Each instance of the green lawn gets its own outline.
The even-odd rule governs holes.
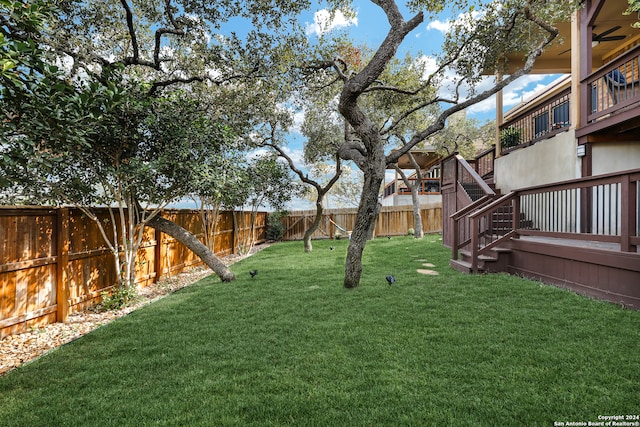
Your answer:
[[[347,240],[314,242],[314,253],[303,254],[301,242],[277,244],[233,266],[239,280],[228,284],[211,277],[141,309],[0,378],[0,426],[222,426],[226,425],[379,426],[552,426],[556,422],[597,421],[599,415],[631,415],[640,413],[640,314],[534,282],[503,275],[467,276],[448,268],[449,253],[433,235],[419,241],[406,237],[377,239],[366,246],[361,286],[354,290],[343,290],[342,279]],[[438,276],[418,274],[424,263],[433,263]],[[385,275],[394,274],[398,282],[388,287]],[[253,280],[248,273],[252,268],[260,271]]]

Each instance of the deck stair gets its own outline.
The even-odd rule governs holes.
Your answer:
[[[478,258],[478,266],[477,273],[494,273],[507,271],[508,266],[511,253],[510,249],[506,247],[502,247],[498,246],[490,250],[488,255],[480,255]],[[456,260],[450,260],[450,266],[456,270],[468,274],[472,274],[473,273],[471,252],[467,250],[462,250],[459,252],[460,258]]]
[[[501,196],[485,178],[486,173],[477,173],[457,154],[442,161],[443,217],[443,243],[452,249],[450,265],[453,269],[469,274],[501,272],[526,277],[573,290],[578,293],[640,309],[640,184],[640,168],[594,176],[590,176],[510,191]]]

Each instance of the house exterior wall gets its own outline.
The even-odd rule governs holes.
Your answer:
[[[597,175],[623,171],[633,169],[640,167],[640,141],[636,142],[618,142],[594,144],[592,148],[592,154],[593,158],[592,165],[592,171],[593,175]]]
[[[553,137],[526,148],[512,152],[507,155],[496,158],[494,174],[496,187],[504,194],[516,189],[573,179],[580,176],[581,163],[576,153],[576,145],[575,132],[572,128]]]

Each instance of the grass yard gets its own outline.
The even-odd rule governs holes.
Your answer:
[[[449,251],[441,246],[436,235],[419,241],[406,237],[377,239],[366,246],[361,286],[354,290],[343,290],[342,280],[347,241],[317,241],[311,254],[302,253],[302,242],[276,244],[231,267],[239,280],[225,285],[212,276],[145,307],[0,378],[0,426],[262,426],[275,425],[340,426],[553,426],[555,422],[596,422],[599,416],[640,414],[640,314],[534,282],[504,275],[467,276],[448,268]],[[392,273],[398,281],[389,287],[384,278]],[[418,274],[417,269],[434,270],[438,275]],[[252,279],[248,271],[258,268],[258,275]]]

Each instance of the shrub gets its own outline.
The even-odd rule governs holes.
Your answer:
[[[277,211],[269,213],[267,223],[267,229],[266,234],[267,240],[272,241],[276,241],[281,240],[284,234],[284,227],[282,223],[282,218],[287,216],[289,212],[283,211]]]
[[[518,145],[522,142],[521,133],[520,129],[510,126],[502,131],[500,136],[500,140],[502,148],[509,148],[514,147]]]
[[[134,301],[137,297],[137,292],[134,286],[120,286],[110,294],[106,291],[101,293],[102,301],[98,307],[100,311],[107,311],[116,310],[124,307],[128,304]]]

